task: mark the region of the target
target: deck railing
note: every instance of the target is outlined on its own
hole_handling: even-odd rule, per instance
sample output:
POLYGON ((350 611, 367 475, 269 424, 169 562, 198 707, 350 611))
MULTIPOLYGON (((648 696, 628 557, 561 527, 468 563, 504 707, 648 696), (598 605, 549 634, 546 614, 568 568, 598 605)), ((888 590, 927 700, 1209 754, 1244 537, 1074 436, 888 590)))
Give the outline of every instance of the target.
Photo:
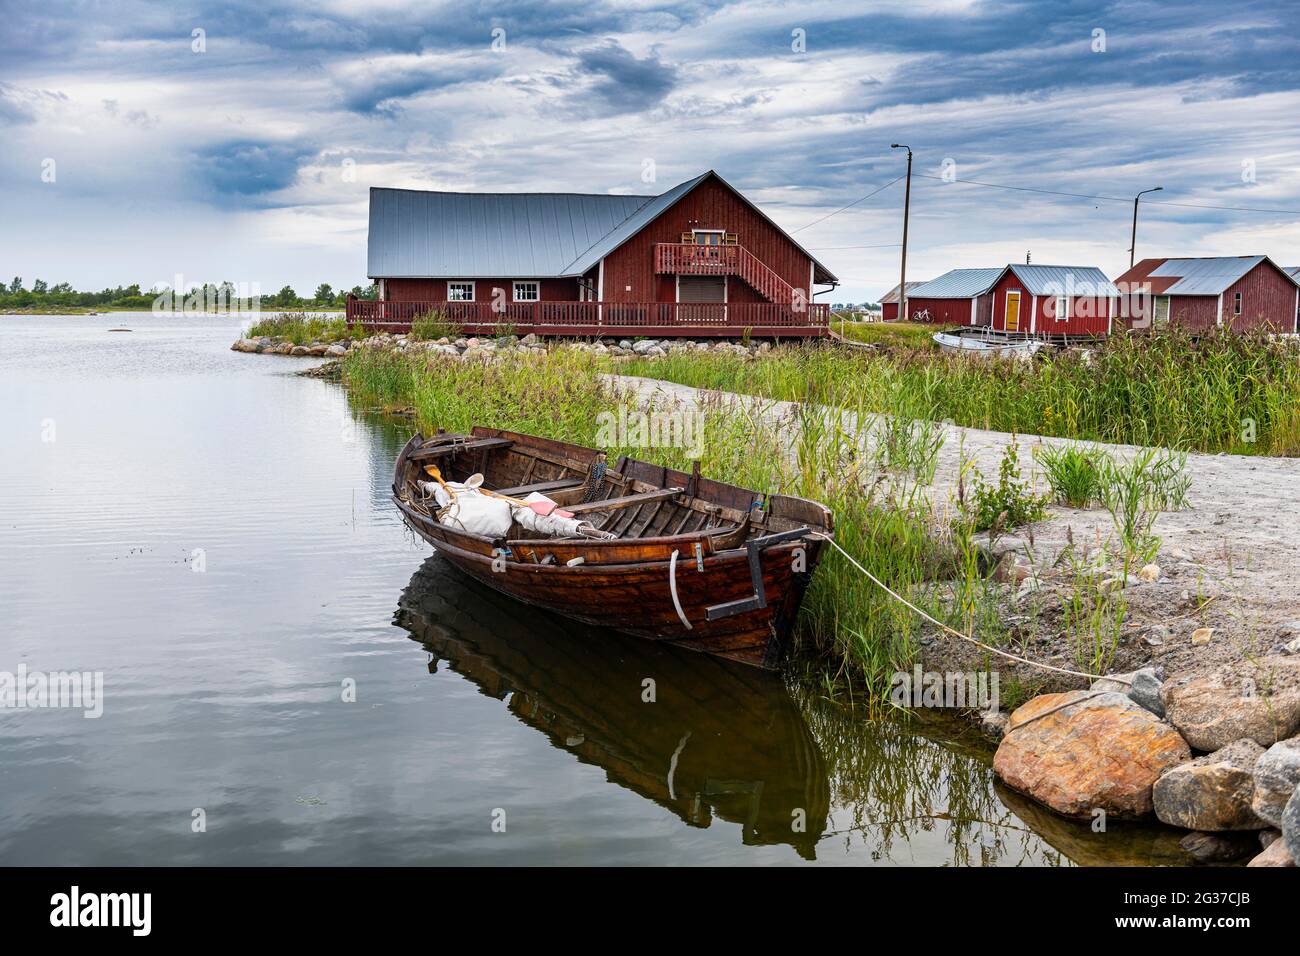
POLYGON ((402 301, 379 301, 348 298, 346 309, 348 325, 378 330, 408 331, 413 321, 432 315, 470 334, 526 334, 574 336, 613 336, 628 335, 724 337, 747 333, 757 337, 789 336, 794 337, 825 336, 830 310, 827 304, 794 305, 771 302, 754 303, 596 302, 592 301, 507 303, 494 308, 494 302, 402 301))
POLYGON ((655 245, 655 271, 660 274, 691 275, 736 275, 773 303, 788 304, 795 300, 795 290, 782 277, 742 246, 681 243, 660 243, 655 245))

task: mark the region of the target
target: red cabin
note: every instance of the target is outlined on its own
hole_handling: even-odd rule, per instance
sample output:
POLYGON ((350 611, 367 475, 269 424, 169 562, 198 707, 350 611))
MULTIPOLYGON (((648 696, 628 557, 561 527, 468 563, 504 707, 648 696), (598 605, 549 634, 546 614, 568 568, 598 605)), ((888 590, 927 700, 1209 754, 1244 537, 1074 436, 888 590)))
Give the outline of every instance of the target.
POLYGON ((1004 270, 1000 268, 953 269, 932 281, 920 284, 908 293, 908 310, 911 320, 945 325, 990 326, 992 315, 992 287, 1004 270))
POLYGON ((1196 332, 1224 326, 1240 330, 1267 328, 1280 332, 1297 332, 1297 314, 1300 309, 1300 283, 1291 271, 1280 267, 1264 256, 1145 259, 1115 280, 1123 296, 1124 320, 1129 328, 1146 329, 1179 326, 1196 332))
MULTIPOLYGON (((882 311, 882 321, 893 321, 898 319, 899 301, 899 286, 896 285, 880 299, 880 303, 882 311)), ((909 303, 908 310, 911 311, 910 300, 913 290, 927 283, 923 281, 909 281, 907 285, 909 303)))
POLYGON ((1109 333, 1116 310, 1119 291, 1098 268, 1092 267, 1011 264, 1004 268, 991 289, 991 328, 998 331, 1050 337, 1103 336, 1109 333))
POLYGON ((829 306, 812 298, 837 284, 837 278, 752 203, 712 170, 656 196, 593 194, 457 193, 371 188, 367 272, 378 288, 377 301, 348 299, 348 322, 404 330, 415 319, 434 312, 471 333, 510 330, 520 333, 595 336, 713 336, 802 337, 827 335, 829 306))

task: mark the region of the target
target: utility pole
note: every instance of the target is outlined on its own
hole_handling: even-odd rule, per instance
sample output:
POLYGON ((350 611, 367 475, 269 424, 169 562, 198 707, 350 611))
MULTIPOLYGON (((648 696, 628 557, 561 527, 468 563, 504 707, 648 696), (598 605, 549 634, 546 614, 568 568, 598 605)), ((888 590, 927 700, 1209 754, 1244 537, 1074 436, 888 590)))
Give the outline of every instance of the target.
POLYGON ((895 143, 891 145, 891 149, 903 148, 907 150, 907 166, 905 192, 905 205, 904 210, 899 292, 899 310, 898 317, 899 321, 906 321, 907 317, 906 267, 909 218, 910 206, 910 182, 913 154, 909 145, 895 143))
POLYGON ((1136 230, 1139 200, 1141 195, 1152 192, 1161 191, 1163 187, 1154 187, 1154 188, 1141 191, 1135 197, 1134 202, 1132 228, 1130 254, 1130 269, 1133 267, 1135 258, 1136 234, 1136 230))

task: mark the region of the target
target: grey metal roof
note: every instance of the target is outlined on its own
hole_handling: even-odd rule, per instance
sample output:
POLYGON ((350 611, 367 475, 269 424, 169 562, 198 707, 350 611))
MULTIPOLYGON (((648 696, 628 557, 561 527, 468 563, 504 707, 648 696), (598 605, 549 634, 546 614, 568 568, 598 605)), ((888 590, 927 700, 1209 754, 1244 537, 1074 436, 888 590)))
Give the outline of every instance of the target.
POLYGON ((1170 295, 1217 295, 1223 292, 1266 258, 1265 256, 1246 256, 1242 257, 1225 257, 1168 259, 1150 272, 1151 276, 1181 277, 1161 294, 1170 295))
POLYGON ((563 275, 582 275, 651 222, 708 176, 708 172, 678 185, 657 197, 652 198, 634 211, 622 222, 595 241, 566 265, 563 275))
POLYGON ((565 266, 647 203, 664 197, 595 194, 521 193, 459 193, 380 188, 370 190, 368 269, 369 277, 543 277, 565 275, 565 266))
POLYGON ((993 285, 1003 272, 1004 268, 978 268, 974 269, 954 269, 929 282, 921 284, 918 288, 912 289, 909 284, 908 297, 919 298, 969 298, 983 294, 993 285))
MULTIPOLYGON (((882 296, 879 300, 879 304, 883 304, 897 302, 899 297, 899 288, 897 284, 894 287, 882 296)), ((913 295, 915 289, 928 284, 929 280, 916 280, 907 282, 907 292, 909 297, 913 295)))
POLYGON ((1112 297, 1121 295, 1118 289, 1099 268, 1092 267, 1010 264, 1007 268, 1014 272, 1029 293, 1039 295, 1060 295, 1064 294, 1090 296, 1112 297))
MULTIPOLYGON (((675 186, 659 196, 626 196, 599 194, 507 193, 483 194, 371 188, 367 276, 378 277, 527 277, 581 276, 706 179, 713 175, 771 223, 770 218, 712 170, 675 186)), ((824 281, 836 282, 835 276, 793 239, 789 240, 812 260, 824 281)))

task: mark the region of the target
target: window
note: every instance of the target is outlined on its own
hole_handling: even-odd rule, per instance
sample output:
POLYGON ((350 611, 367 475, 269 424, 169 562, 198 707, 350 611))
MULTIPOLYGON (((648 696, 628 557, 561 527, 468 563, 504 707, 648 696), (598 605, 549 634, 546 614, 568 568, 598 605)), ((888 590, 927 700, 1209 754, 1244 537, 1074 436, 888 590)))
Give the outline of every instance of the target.
POLYGON ((1234 315, 1241 315, 1242 311, 1242 293, 1237 291, 1234 295, 1234 315))
POLYGON ((475 286, 473 282, 448 282, 448 287, 447 297, 448 301, 474 301, 475 297, 475 286))
POLYGON ((526 281, 515 281, 513 284, 513 300, 517 302, 535 302, 540 300, 540 295, 539 282, 535 280, 530 280, 526 281))
POLYGON ((1057 295, 1055 301, 1055 317, 1056 321, 1065 321, 1069 318, 1070 306, 1068 297, 1063 295, 1057 295))

